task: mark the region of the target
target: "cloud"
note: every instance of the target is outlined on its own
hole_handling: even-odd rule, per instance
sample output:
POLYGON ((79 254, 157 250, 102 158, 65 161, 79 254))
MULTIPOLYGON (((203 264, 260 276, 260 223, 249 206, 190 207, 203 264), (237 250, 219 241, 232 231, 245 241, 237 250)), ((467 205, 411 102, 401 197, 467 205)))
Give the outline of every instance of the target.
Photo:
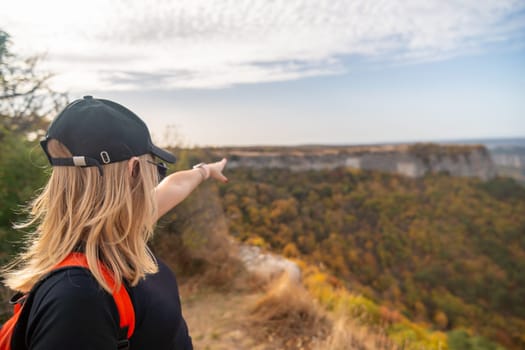
POLYGON ((23 51, 38 50, 47 52, 47 67, 59 74, 55 83, 69 89, 122 89, 220 88, 237 84, 279 81, 315 76, 345 73, 349 68, 347 58, 356 57, 372 63, 407 63, 449 58, 522 42, 525 30, 525 3, 517 0, 429 0, 379 1, 303 0, 239 0, 117 1, 94 0, 80 9, 73 1, 50 1, 44 2, 19 0, 8 5, 9 9, 0 15, 0 21, 23 51))

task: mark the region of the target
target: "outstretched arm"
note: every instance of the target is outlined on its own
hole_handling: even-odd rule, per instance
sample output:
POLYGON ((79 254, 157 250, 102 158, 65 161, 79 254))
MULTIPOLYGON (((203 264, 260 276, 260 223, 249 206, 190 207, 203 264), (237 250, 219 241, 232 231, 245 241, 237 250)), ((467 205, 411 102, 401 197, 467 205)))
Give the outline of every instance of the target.
POLYGON ((157 202, 158 212, 157 220, 175 206, 184 200, 199 184, 211 177, 226 184, 228 180, 222 173, 227 161, 224 157, 221 161, 213 163, 205 164, 200 167, 188 170, 180 171, 173 173, 160 182, 156 189, 155 193, 157 202))

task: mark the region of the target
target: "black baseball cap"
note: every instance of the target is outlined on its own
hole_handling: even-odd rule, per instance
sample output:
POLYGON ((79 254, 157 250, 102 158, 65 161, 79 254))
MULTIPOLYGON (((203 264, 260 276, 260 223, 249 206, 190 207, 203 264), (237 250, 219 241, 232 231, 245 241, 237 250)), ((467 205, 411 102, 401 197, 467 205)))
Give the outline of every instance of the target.
POLYGON ((156 146, 152 142, 149 131, 145 123, 134 113, 125 107, 115 102, 104 99, 96 99, 91 96, 86 96, 72 102, 53 120, 48 129, 45 139, 41 141, 41 145, 50 162, 54 166, 75 166, 84 167, 97 166, 103 175, 102 165, 118 162, 149 153, 169 163, 175 163, 176 159, 174 155, 156 146), (54 139, 66 146, 73 156, 68 158, 52 158, 47 149, 47 143, 50 139, 54 139))

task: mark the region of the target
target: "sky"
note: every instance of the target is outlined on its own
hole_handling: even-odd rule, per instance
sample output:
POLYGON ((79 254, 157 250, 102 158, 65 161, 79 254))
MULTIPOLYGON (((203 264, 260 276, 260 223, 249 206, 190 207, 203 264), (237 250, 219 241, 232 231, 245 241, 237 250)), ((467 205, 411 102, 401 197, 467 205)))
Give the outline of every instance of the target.
POLYGON ((0 15, 0 28, 11 35, 12 51, 22 56, 45 55, 39 69, 55 73, 51 84, 54 89, 68 92, 71 100, 86 95, 115 100, 133 110, 145 120, 156 140, 164 144, 192 146, 333 144, 354 144, 510 137, 525 137, 525 0, 407 0, 403 1, 337 0, 242 0, 114 1, 92 0, 88 2, 18 0, 4 3, 0 15))

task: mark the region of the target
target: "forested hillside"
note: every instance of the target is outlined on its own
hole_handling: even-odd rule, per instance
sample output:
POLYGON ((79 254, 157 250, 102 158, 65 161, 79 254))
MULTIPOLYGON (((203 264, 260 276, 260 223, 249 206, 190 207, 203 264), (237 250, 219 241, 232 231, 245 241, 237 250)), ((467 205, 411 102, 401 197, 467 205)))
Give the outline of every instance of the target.
POLYGON ((348 288, 361 293, 377 302, 399 310, 410 319, 446 331, 461 329, 472 331, 514 349, 525 348, 525 226, 525 189, 511 180, 496 179, 489 182, 441 175, 427 176, 419 180, 381 173, 339 169, 323 171, 292 172, 284 169, 262 170, 240 168, 229 170, 231 184, 220 188, 230 228, 230 233, 242 240, 258 243, 289 256, 299 257, 337 274, 348 288))

